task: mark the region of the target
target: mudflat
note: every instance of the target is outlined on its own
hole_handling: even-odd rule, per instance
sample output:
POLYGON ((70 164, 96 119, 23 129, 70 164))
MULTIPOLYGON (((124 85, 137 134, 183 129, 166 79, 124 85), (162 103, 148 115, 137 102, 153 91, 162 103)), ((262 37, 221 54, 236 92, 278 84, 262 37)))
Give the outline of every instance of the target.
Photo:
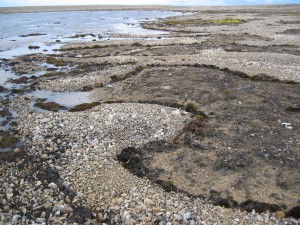
MULTIPOLYGON (((15 135, 27 145, 20 150, 7 153, 1 153, 3 181, 1 185, 3 221, 19 220, 23 214, 31 222, 41 221, 97 224, 101 222, 116 224, 206 224, 299 223, 300 185, 300 62, 300 40, 299 35, 300 5, 225 7, 145 7, 151 10, 174 10, 192 12, 178 17, 172 17, 151 22, 141 22, 144 28, 168 32, 156 35, 113 34, 110 40, 69 43, 61 48, 56 55, 31 54, 11 59, 6 62, 20 78, 13 81, 28 84, 22 93, 38 90, 57 92, 87 91, 92 102, 78 105, 66 112, 53 112, 61 109, 59 104, 21 94, 6 104, 18 113, 18 119, 14 127, 15 135), (55 65, 44 76, 27 79, 22 75, 42 70, 45 63, 55 65), (33 103, 47 111, 36 112, 29 105, 33 103), (22 193, 28 189, 33 190, 33 196, 27 197, 22 193), (64 73, 59 69, 64 66, 70 66, 70 70, 64 73), (32 197, 40 200, 32 203, 32 197)), ((78 10, 73 7, 51 8, 0 9, 4 12, 32 12, 48 10, 78 10)), ((91 7, 78 7, 82 10, 145 10, 139 7, 91 7)))

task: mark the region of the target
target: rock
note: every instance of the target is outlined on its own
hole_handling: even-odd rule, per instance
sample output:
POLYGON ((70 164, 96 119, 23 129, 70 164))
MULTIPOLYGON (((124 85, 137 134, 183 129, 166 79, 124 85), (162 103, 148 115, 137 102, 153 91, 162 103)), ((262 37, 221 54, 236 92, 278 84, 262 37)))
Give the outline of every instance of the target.
POLYGON ((173 115, 181 115, 180 110, 178 109, 175 110, 170 113, 173 115))
POLYGON ((13 223, 14 222, 17 222, 19 217, 19 215, 14 215, 12 218, 13 223))
POLYGON ((59 209, 58 211, 56 211, 54 215, 56 216, 60 216, 61 213, 59 209))
POLYGON ((13 199, 14 194, 12 193, 6 193, 6 197, 8 201, 11 201, 12 197, 13 199))
POLYGON ((35 186, 39 186, 43 183, 41 181, 37 181, 35 185, 35 186))
POLYGON ((123 202, 124 201, 123 198, 120 197, 120 199, 119 197, 117 201, 118 205, 121 205, 123 202))
POLYGON ((147 198, 144 200, 144 204, 146 204, 148 206, 154 206, 155 204, 153 200, 147 198))
POLYGON ((54 207, 54 211, 59 211, 63 213, 69 214, 69 213, 73 212, 73 210, 71 206, 64 204, 63 205, 59 205, 54 207))
POLYGON ((168 210, 165 214, 165 215, 168 220, 171 216, 173 214, 169 211, 168 210))
POLYGON ((191 220, 189 221, 190 225, 195 225, 197 223, 193 220, 191 220))
POLYGON ((175 220, 180 221, 182 220, 182 216, 178 214, 175 214, 173 215, 175 220))
POLYGON ((46 217, 46 213, 47 212, 43 211, 40 216, 41 218, 45 218, 46 217))
POLYGON ((44 218, 37 218, 36 221, 36 223, 40 224, 45 222, 47 220, 44 218))
POLYGON ((21 210, 23 214, 24 215, 25 215, 27 211, 26 207, 22 207, 21 210))
POLYGON ((171 90, 173 88, 170 86, 161 86, 162 89, 167 90, 171 90))
POLYGON ((115 223, 119 223, 121 220, 121 218, 119 214, 117 214, 114 218, 115 223))
POLYGON ((50 189, 55 190, 57 189, 57 185, 54 183, 50 183, 48 186, 50 189))
POLYGON ((262 216, 261 215, 257 215, 257 217, 256 217, 258 221, 261 221, 259 222, 263 221, 262 216))
POLYGON ((51 202, 47 202, 42 205, 47 209, 51 207, 52 207, 52 203, 51 202))
POLYGON ((275 213, 277 218, 280 219, 286 218, 285 217, 285 212, 283 211, 276 211, 276 213, 275 213))
POLYGON ((49 118, 44 118, 46 119, 42 119, 41 122, 41 123, 45 123, 50 122, 51 119, 49 118))
POLYGON ((6 199, 2 199, 2 205, 5 206, 7 205, 7 200, 6 199))
POLYGON ((125 210, 122 216, 123 221, 127 221, 127 220, 131 219, 131 215, 130 212, 126 211, 125 210))
POLYGON ((182 218, 183 216, 183 220, 189 220, 191 217, 191 212, 187 211, 186 213, 183 213, 182 218))

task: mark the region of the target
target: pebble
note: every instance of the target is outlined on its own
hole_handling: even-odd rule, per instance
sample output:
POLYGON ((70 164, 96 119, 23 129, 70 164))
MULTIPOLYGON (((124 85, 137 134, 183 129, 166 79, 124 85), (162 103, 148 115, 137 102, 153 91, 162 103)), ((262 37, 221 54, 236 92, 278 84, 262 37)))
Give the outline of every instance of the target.
POLYGON ((191 212, 187 212, 182 215, 182 216, 184 220, 189 220, 191 217, 191 212))
POLYGON ((57 189, 57 185, 54 183, 50 183, 48 186, 50 189, 55 190, 57 189))
POLYGON ((182 220, 182 216, 178 214, 175 214, 173 215, 175 220, 180 221, 182 220))
POLYGON ((153 200, 146 198, 144 201, 145 204, 149 206, 154 206, 155 204, 153 200))
POLYGON ((276 211, 276 217, 279 219, 283 219, 285 216, 285 212, 283 211, 276 211))
POLYGON ((178 109, 175 110, 170 113, 173 115, 181 115, 180 110, 178 109))
POLYGON ((14 194, 12 192, 8 192, 7 194, 6 192, 6 197, 8 201, 11 201, 12 197, 13 199, 14 194))

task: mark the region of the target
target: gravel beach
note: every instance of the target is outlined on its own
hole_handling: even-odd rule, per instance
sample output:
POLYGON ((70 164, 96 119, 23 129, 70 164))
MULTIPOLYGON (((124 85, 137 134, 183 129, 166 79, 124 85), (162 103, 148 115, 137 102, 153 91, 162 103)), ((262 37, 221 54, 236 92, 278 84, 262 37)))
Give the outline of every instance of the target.
POLYGON ((190 12, 181 16, 157 20, 153 22, 141 22, 144 28, 168 32, 161 34, 111 34, 110 38, 84 42, 68 42, 55 55, 31 54, 8 59, 1 62, 12 70, 18 77, 10 81, 21 85, 8 94, 7 88, 0 86, 0 92, 11 96, 8 100, 2 101, 0 113, 9 115, 8 111, 18 115, 8 131, 1 131, 0 147, 7 150, 0 153, 0 224, 154 224, 165 225, 188 224, 299 224, 300 196, 300 104, 300 70, 299 5, 224 7, 123 7, 63 7, 1 8, 0 13, 15 13, 49 11, 96 10, 168 10, 190 12), (31 91, 88 93, 89 102, 71 107, 34 96, 31 91), (25 76, 40 71, 47 71, 41 76, 25 76))

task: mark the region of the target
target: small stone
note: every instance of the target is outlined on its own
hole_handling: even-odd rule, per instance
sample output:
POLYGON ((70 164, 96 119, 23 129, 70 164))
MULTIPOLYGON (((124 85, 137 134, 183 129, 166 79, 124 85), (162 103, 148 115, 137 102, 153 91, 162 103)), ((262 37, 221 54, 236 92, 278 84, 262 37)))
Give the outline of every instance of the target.
POLYGON ((120 215, 118 214, 114 217, 114 221, 117 223, 119 223, 121 219, 120 215))
POLYGON ((195 225, 197 223, 193 220, 191 220, 189 221, 190 225, 195 225))
POLYGON ((46 217, 46 213, 47 212, 43 211, 40 216, 41 218, 45 218, 46 217))
POLYGON ((57 189, 57 185, 54 183, 50 183, 48 186, 50 189, 55 190, 57 189))
POLYGON ((122 204, 124 200, 122 200, 124 199, 120 197, 121 198, 118 198, 117 202, 120 206, 122 204))
POLYGON ((46 221, 45 218, 38 218, 37 217, 36 222, 40 224, 45 222, 46 221))
POLYGON ((100 212, 96 214, 98 215, 96 216, 97 220, 102 221, 100 220, 104 220, 104 217, 102 213, 100 212))
POLYGON ((55 212, 55 216, 60 216, 61 213, 60 210, 59 210, 55 212))
POLYGON ((276 211, 276 213, 275 213, 277 218, 280 219, 286 218, 285 217, 285 212, 283 211, 276 211))
POLYGON ((35 185, 35 186, 39 186, 43 183, 41 181, 37 181, 35 185))
POLYGON ((21 210, 23 214, 24 215, 25 215, 27 211, 26 207, 22 207, 21 210))
POLYGON ((185 220, 189 220, 191 217, 191 212, 187 211, 189 212, 187 212, 182 215, 184 221, 185 220))
POLYGON ((262 221, 262 217, 259 215, 257 215, 257 220, 261 222, 262 221))
POLYGON ((131 214, 127 211, 124 211, 123 215, 122 216, 123 220, 127 221, 128 220, 131 218, 131 214))
POLYGON ((12 193, 6 193, 6 197, 9 202, 13 197, 15 195, 12 193))
POLYGON ((6 199, 3 199, 2 201, 2 205, 5 206, 7 205, 7 203, 6 199))
POLYGON ((180 109, 177 109, 173 111, 170 113, 173 115, 181 115, 180 111, 178 110, 180 109))
POLYGON ((12 218, 13 223, 14 222, 17 222, 19 217, 19 215, 14 215, 12 218))
POLYGON ((51 202, 47 202, 44 204, 42 205, 47 209, 51 207, 52 205, 52 203, 51 202))
POLYGON ((8 205, 3 207, 3 211, 8 212, 9 212, 10 208, 8 205))
POLYGON ((168 211, 167 210, 166 214, 165 214, 167 219, 169 219, 171 217, 172 213, 168 211))
POLYGON ((162 89, 167 90, 171 90, 173 88, 170 86, 161 86, 162 89))
POLYGON ((41 123, 46 123, 50 121, 50 118, 46 118, 42 120, 41 119, 41 123))
POLYGON ((174 219, 178 221, 181 221, 182 220, 182 216, 178 214, 174 214, 174 219))
POLYGON ((154 206, 155 205, 154 201, 153 201, 150 199, 146 198, 144 201, 144 205, 145 204, 148 206, 154 206))

